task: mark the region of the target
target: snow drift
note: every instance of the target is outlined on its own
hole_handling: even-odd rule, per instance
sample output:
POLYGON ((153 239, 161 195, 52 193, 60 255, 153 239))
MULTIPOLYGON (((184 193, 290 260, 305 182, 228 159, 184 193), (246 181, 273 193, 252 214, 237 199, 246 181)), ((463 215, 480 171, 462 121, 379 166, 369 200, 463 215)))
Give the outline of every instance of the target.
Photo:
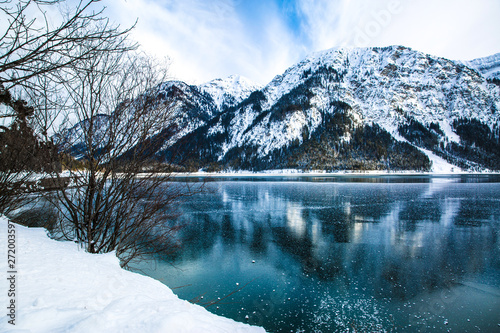
MULTIPOLYGON (((8 323, 9 318, 4 315, 0 322, 1 332, 171 332, 265 332, 262 328, 254 327, 212 314, 203 308, 180 299, 166 286, 154 279, 121 269, 114 253, 94 255, 85 252, 72 242, 60 242, 47 238, 45 229, 24 227, 16 224, 16 250, 17 272, 16 299, 17 313, 15 326, 8 323)), ((7 238, 7 218, 0 217, 0 234, 4 245, 7 238)), ((3 273, 7 272, 7 261, 3 259, 0 266, 3 273)), ((7 280, 2 278, 1 291, 7 290, 7 280)), ((3 258, 6 258, 7 245, 2 247, 3 258)), ((2 292, 3 305, 7 304, 6 293, 2 292)))

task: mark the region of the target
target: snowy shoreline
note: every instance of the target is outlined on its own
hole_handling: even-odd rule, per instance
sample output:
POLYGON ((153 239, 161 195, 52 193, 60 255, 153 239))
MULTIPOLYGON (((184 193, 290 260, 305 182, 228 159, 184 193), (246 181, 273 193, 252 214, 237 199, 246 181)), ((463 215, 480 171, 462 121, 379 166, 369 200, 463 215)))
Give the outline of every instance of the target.
MULTIPOLYGON (((252 326, 212 314, 202 307, 179 299, 167 286, 152 278, 122 269, 114 252, 97 255, 87 253, 72 242, 63 242, 49 239, 44 228, 29 228, 10 222, 15 227, 16 243, 16 313, 15 326, 8 323, 10 319, 5 313, 0 321, 1 332, 147 332, 246 332, 265 332, 263 328, 252 326)), ((4 276, 0 285, 2 292, 2 306, 8 307, 7 291, 9 288, 7 260, 2 260, 0 266, 4 276)), ((0 216, 0 233, 3 257, 7 259, 7 218, 0 216)))
POLYGON ((319 171, 305 172, 298 170, 269 170, 261 172, 243 171, 219 172, 203 172, 203 171, 188 173, 173 173, 172 177, 241 177, 294 177, 298 176, 305 177, 345 177, 358 176, 362 177, 379 176, 415 176, 438 177, 469 175, 500 175, 500 172, 487 171, 475 172, 466 171, 444 172, 429 172, 407 171, 395 171, 391 172, 382 170, 362 171, 345 171, 333 172, 319 171))

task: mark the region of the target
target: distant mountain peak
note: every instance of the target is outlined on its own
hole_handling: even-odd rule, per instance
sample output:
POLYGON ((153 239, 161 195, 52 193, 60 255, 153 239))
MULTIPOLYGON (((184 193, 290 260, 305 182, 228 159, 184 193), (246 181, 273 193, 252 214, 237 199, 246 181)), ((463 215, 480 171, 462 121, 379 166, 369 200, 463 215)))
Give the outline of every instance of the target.
POLYGON ((240 75, 231 75, 226 78, 218 78, 202 84, 197 88, 211 95, 216 105, 219 109, 224 105, 229 106, 233 106, 239 103, 250 95, 254 90, 259 90, 261 86, 240 75))
POLYGON ((458 61, 458 63, 461 63, 471 68, 475 69, 485 77, 489 79, 495 79, 500 80, 500 53, 499 53, 486 57, 478 58, 473 60, 467 61, 458 61))

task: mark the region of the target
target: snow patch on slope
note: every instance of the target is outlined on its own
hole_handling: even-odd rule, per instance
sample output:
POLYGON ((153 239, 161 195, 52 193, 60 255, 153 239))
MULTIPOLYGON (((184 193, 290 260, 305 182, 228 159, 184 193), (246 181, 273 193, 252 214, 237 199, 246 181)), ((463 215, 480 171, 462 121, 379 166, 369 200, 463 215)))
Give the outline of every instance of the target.
POLYGON ((435 174, 450 174, 459 172, 463 171, 458 167, 456 166, 451 164, 444 159, 434 154, 432 151, 418 147, 417 148, 419 149, 427 155, 429 159, 432 163, 431 172, 435 174))

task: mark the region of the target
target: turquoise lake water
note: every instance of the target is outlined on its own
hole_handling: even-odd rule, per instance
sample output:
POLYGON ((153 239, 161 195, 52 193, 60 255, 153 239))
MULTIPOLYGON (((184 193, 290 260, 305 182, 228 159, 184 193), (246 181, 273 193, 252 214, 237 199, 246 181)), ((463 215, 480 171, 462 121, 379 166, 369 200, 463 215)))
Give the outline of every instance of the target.
POLYGON ((185 225, 180 234, 181 248, 174 257, 159 257, 157 261, 144 262, 136 268, 171 287, 180 298, 196 301, 210 311, 239 321, 262 326, 270 332, 465 332, 500 332, 500 176, 405 176, 282 177, 212 178, 207 183, 207 191, 186 199, 178 208, 184 214, 175 222, 185 225))

